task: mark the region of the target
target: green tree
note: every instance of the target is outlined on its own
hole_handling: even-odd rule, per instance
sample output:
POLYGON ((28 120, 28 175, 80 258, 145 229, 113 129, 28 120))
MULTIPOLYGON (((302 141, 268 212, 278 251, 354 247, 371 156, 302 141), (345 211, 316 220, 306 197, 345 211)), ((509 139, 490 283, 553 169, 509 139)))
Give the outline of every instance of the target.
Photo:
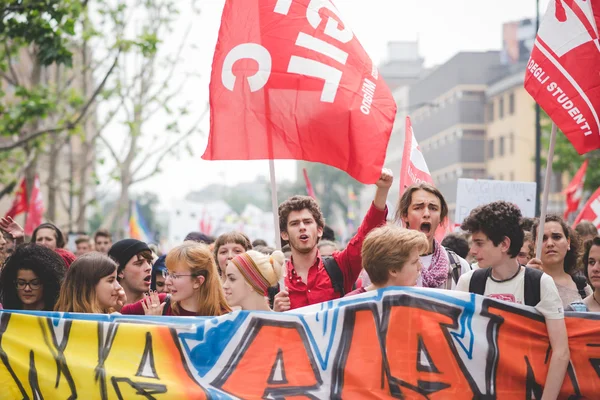
MULTIPOLYGON (((557 133, 557 138, 555 146, 555 152, 553 160, 553 171, 566 173, 571 177, 573 177, 585 159, 589 159, 589 166, 587 170, 586 175, 584 190, 594 192, 600 185, 600 168, 596 167, 600 165, 600 150, 596 150, 583 155, 579 155, 565 135, 559 130, 557 133)), ((542 133, 543 131, 542 141, 543 149, 548 149, 551 131, 552 122, 546 113, 542 111, 542 133)), ((545 165, 547 160, 544 156, 541 163, 545 165)))

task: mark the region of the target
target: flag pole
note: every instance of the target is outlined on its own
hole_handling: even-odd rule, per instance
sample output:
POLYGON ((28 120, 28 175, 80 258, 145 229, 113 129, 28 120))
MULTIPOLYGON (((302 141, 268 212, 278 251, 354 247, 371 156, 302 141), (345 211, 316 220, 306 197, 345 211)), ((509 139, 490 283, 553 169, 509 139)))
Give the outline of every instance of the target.
POLYGON ((537 235, 536 248, 535 257, 540 259, 542 250, 544 226, 547 212, 547 208, 550 185, 550 181, 552 173, 552 167, 557 131, 557 127, 555 123, 552 123, 552 127, 549 148, 547 158, 547 162, 542 199, 542 203, 540 211, 540 217, 537 235))
POLYGON ((275 168, 273 159, 269 159, 270 174, 271 188, 271 198, 273 214, 274 222, 274 229, 276 234, 275 239, 275 243, 276 249, 281 250, 280 230, 279 225, 278 210, 277 191, 275 175, 275 168))

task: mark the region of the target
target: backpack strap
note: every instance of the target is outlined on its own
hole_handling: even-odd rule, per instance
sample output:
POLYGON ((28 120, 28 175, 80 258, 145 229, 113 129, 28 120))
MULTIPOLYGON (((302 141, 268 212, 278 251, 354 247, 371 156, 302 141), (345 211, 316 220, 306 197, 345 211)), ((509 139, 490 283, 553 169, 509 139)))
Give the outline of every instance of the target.
POLYGON ((540 302, 541 298, 541 279, 543 275, 543 272, 536 269, 535 268, 525 267, 524 284, 524 299, 525 305, 534 307, 540 302))
POLYGON ((587 292, 586 294, 585 289, 587 285, 586 279, 584 276, 578 275, 574 275, 573 277, 572 275, 572 280, 576 283, 579 294, 582 299, 585 299, 587 296, 587 292))
POLYGON ((166 315, 167 311, 170 306, 171 298, 171 294, 167 294, 167 295, 165 298, 164 303, 165 303, 164 307, 162 311, 162 315, 166 315))
POLYGON ((453 251, 448 249, 449 248, 445 248, 449 260, 450 266, 450 273, 455 284, 457 284, 462 272, 462 265, 461 265, 459 256, 453 251))
POLYGON ((478 269, 474 271, 471 277, 469 284, 469 292, 475 294, 484 295, 486 286, 487 280, 491 273, 490 267, 485 269, 478 269))
POLYGON ((341 270, 336 260, 330 256, 326 257, 322 257, 322 261, 325 269, 328 274, 333 286, 334 290, 335 291, 340 294, 340 298, 345 296, 344 283, 344 278, 341 270))

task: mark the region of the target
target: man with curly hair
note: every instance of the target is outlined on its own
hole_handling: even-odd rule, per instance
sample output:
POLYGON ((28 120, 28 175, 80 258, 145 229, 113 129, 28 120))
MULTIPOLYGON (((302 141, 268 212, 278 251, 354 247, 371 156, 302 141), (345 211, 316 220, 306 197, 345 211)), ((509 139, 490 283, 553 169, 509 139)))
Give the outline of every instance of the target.
POLYGON ((558 397, 570 358, 563 306, 557 287, 550 276, 536 269, 520 265, 516 258, 523 244, 524 233, 520 225, 521 212, 515 205, 504 201, 497 201, 474 209, 462 224, 461 228, 472 233, 472 243, 471 252, 478 262, 481 269, 475 270, 461 276, 457 286, 457 290, 474 293, 501 300, 523 304, 533 307, 544 316, 552 351, 548 373, 542 399, 554 399, 558 397))
POLYGON ((286 265, 285 287, 274 297, 274 311, 285 311, 342 297, 351 290, 362 268, 361 248, 364 238, 372 229, 385 224, 387 213, 386 199, 394 177, 390 170, 384 169, 376 184, 377 188, 374 200, 357 233, 343 251, 335 251, 330 258, 321 257, 317 245, 323 234, 325 223, 321 210, 315 200, 307 196, 293 196, 279 206, 279 222, 282 239, 289 242, 291 256, 286 265))

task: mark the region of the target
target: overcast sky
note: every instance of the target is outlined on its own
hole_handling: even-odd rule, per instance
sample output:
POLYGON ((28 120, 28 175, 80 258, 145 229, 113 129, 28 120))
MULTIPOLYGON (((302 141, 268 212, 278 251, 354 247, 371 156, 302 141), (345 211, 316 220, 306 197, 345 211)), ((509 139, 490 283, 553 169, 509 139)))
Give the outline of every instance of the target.
MULTIPOLYGON (((535 16, 535 0, 356 0, 338 0, 334 2, 355 34, 375 63, 384 62, 387 56, 387 41, 419 39, 420 51, 428 67, 443 63, 459 51, 475 51, 496 50, 501 48, 502 23, 535 16)), ((232 186, 243 181, 252 181, 258 175, 268 176, 268 161, 206 161, 199 159, 206 146, 207 136, 192 139, 191 144, 195 151, 194 157, 186 155, 178 158, 165 160, 162 165, 163 172, 147 181, 132 187, 133 192, 152 191, 159 193, 164 208, 173 199, 183 198, 190 190, 196 190, 214 182, 224 182, 232 186)), ((224 0, 200 0, 201 15, 195 18, 191 37, 198 50, 184 54, 185 59, 182 70, 199 72, 203 78, 183 88, 181 96, 190 100, 193 113, 200 113, 202 105, 208 100, 208 86, 213 53, 217 39, 224 0)), ((293 179, 295 172, 294 163, 289 161, 276 161, 277 180, 293 179)), ((180 26, 186 26, 190 19, 190 13, 183 11, 180 26)), ((541 0, 541 12, 545 10, 548 0, 541 0)), ((208 116, 202 126, 208 135, 208 116)))

